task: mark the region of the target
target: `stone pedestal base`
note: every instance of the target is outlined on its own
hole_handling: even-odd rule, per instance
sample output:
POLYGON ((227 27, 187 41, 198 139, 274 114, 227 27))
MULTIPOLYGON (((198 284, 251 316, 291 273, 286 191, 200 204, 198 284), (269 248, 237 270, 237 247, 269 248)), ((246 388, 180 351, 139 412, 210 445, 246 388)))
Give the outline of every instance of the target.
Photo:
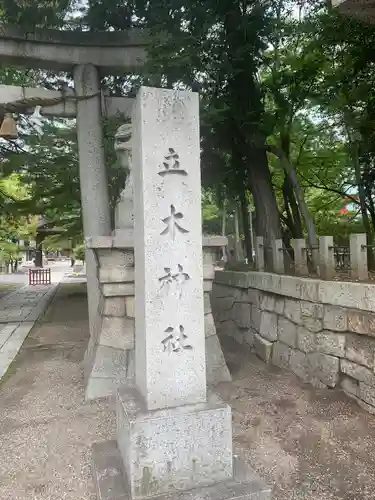
POLYGON ((232 463, 232 423, 230 407, 214 395, 210 396, 208 402, 159 410, 148 411, 144 408, 141 395, 134 391, 119 391, 117 401, 117 439, 132 499, 140 499, 156 496, 178 490, 185 490, 200 486, 205 486, 229 479, 233 476, 232 463))
MULTIPOLYGON (((151 500, 270 500, 272 495, 271 488, 263 483, 254 471, 236 458, 233 461, 233 477, 225 481, 219 482, 213 485, 196 488, 184 491, 177 491, 153 497, 151 500)), ((99 443, 93 445, 93 471, 95 488, 98 500, 132 500, 131 494, 126 482, 121 455, 115 440, 99 443)))

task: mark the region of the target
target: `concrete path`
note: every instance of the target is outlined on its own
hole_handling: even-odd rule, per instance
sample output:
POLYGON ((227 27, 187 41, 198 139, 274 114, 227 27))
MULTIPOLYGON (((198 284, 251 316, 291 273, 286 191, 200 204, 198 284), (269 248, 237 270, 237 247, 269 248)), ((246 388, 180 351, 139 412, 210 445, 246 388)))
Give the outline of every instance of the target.
MULTIPOLYGON (((46 309, 57 288, 58 284, 63 278, 68 268, 68 264, 62 266, 60 265, 51 266, 51 278, 52 284, 47 286, 34 286, 30 287, 25 284, 1 298, 0 299, 0 380, 4 376, 13 360, 19 351, 24 341, 38 319, 46 309)), ((27 280, 26 274, 22 279, 27 280)))
POLYGON ((0 379, 4 376, 13 360, 19 351, 25 339, 34 325, 36 321, 45 310, 49 303, 56 289, 57 283, 49 286, 27 287, 25 286, 7 295, 0 300, 0 379))

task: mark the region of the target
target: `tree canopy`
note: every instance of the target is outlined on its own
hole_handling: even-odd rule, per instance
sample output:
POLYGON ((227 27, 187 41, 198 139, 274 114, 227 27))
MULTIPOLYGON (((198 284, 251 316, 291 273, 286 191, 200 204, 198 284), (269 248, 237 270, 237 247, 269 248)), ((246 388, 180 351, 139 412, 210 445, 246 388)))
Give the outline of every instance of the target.
MULTIPOLYGON (((116 95, 133 95, 140 84, 189 89, 200 92, 204 231, 210 232, 235 231, 234 218, 239 218, 249 258, 251 256, 250 211, 255 210, 255 231, 269 243, 273 238, 282 237, 288 247, 291 238, 306 237, 311 247, 317 243, 317 235, 335 234, 339 241, 344 241, 350 232, 366 231, 371 242, 375 227, 374 178, 375 140, 373 131, 375 119, 375 74, 374 57, 375 27, 339 14, 327 2, 311 1, 266 0, 262 2, 250 0, 153 0, 90 0, 83 6, 67 0, 46 0, 33 9, 34 1, 19 2, 4 0, 1 7, 3 19, 29 30, 38 27, 53 27, 66 30, 85 29, 93 31, 145 28, 150 32, 149 62, 140 74, 103 78, 103 86, 116 95)), ((44 122, 44 135, 35 134, 26 124, 19 145, 1 143, 2 180, 16 174, 28 193, 26 198, 7 201, 8 212, 22 217, 42 213, 77 237, 81 233, 78 163, 74 123, 44 122)), ((0 68, 0 83, 35 84, 56 88, 61 78, 70 81, 70 75, 51 75, 47 73, 10 68, 0 68)), ((104 126, 111 204, 115 204, 124 182, 124 174, 117 163, 113 148, 113 136, 117 121, 106 121, 104 126)))

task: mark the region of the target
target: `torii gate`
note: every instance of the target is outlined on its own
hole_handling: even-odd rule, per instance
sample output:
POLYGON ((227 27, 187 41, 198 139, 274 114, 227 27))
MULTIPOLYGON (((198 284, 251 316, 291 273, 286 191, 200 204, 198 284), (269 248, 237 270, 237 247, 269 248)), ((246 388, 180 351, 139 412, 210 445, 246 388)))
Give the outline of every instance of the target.
MULTIPOLYGON (((120 116, 126 118, 131 117, 132 99, 104 96, 100 84, 100 77, 107 74, 121 75, 128 71, 138 70, 145 63, 148 39, 147 34, 141 31, 93 33, 50 30, 39 29, 32 33, 23 33, 15 27, 0 25, 0 59, 6 64, 58 71, 74 72, 74 91, 62 92, 0 85, 0 113, 20 111, 31 114, 36 105, 40 105, 42 115, 71 118, 76 117, 78 142, 80 182, 84 237, 110 236, 111 227, 107 178, 103 143, 102 116, 120 116)), ((96 274, 96 264, 93 252, 88 249, 86 259, 90 336, 94 335, 95 323, 99 302, 99 286, 96 274)))

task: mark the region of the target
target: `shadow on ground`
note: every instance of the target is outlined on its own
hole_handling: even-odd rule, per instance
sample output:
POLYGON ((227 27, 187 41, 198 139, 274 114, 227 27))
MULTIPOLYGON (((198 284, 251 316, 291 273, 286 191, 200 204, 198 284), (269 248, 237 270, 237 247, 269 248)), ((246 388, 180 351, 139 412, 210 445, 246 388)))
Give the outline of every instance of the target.
MULTIPOLYGON (((61 286, 44 318, 32 331, 12 366, 10 374, 0 386, 0 499, 5 500, 95 500, 91 476, 91 443, 115 437, 115 414, 112 402, 85 403, 81 363, 88 339, 87 305, 84 284, 69 284, 61 286)), ((269 368, 233 340, 224 338, 222 342, 233 377, 233 382, 220 384, 216 389, 233 407, 234 441, 236 452, 242 454, 264 479, 275 485, 274 500, 371 500, 375 499, 375 417, 365 413, 353 402, 336 391, 313 389, 301 383, 294 375, 275 368, 269 368)))

